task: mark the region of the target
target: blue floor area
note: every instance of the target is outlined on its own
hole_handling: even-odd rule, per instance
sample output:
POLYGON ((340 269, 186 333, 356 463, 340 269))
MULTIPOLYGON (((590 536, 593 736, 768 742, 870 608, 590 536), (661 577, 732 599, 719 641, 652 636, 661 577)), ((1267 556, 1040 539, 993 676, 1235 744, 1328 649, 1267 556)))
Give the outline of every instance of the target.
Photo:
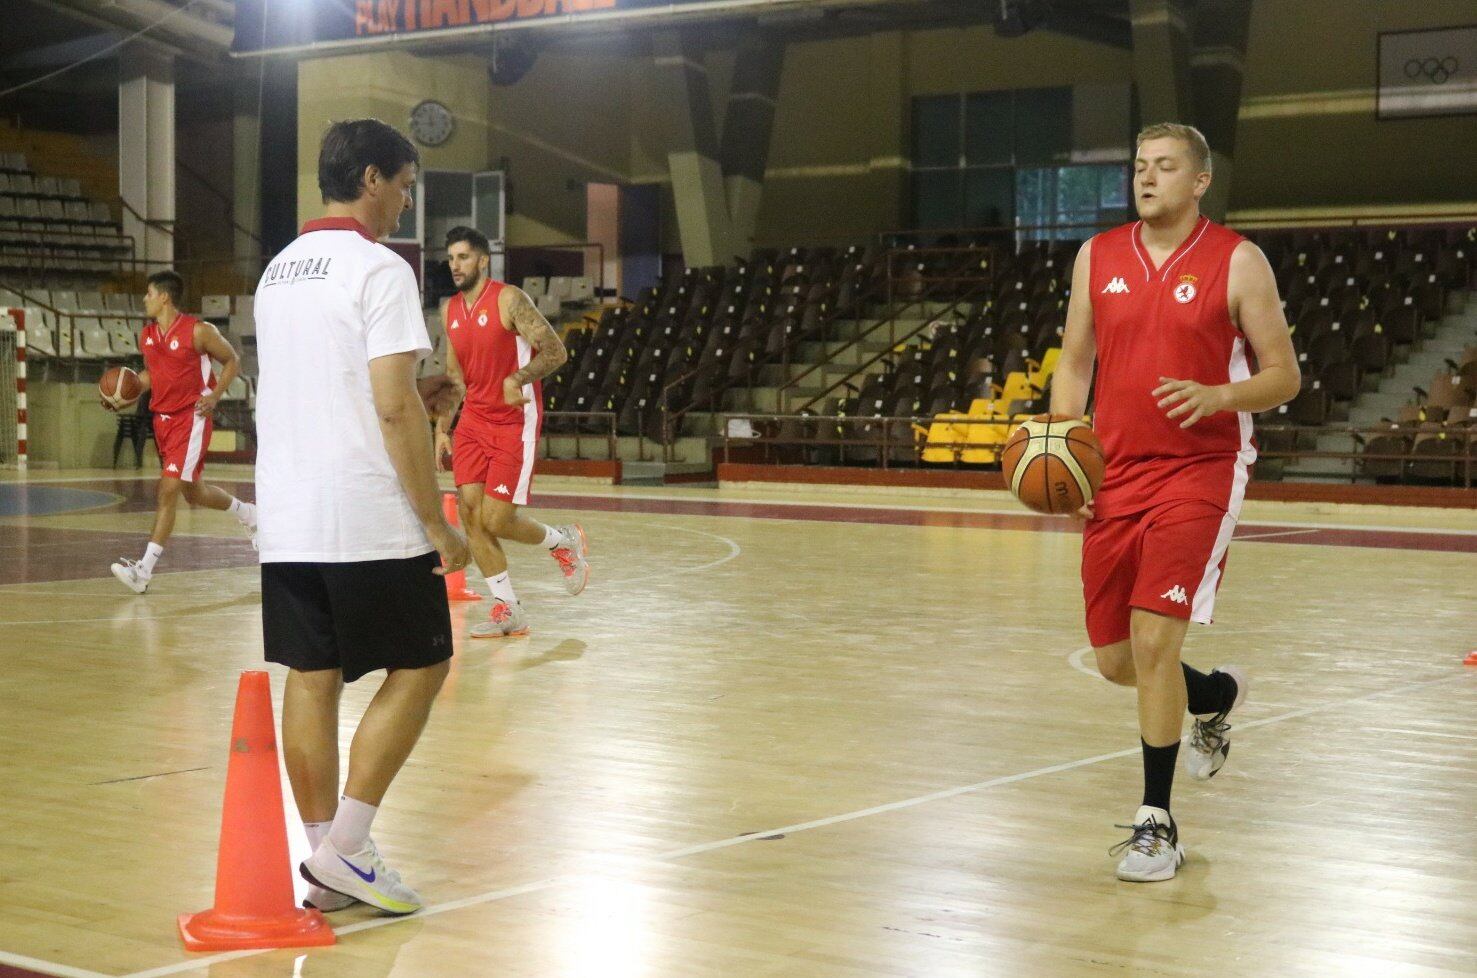
POLYGON ((120 501, 116 493, 53 486, 0 483, 0 517, 52 515, 97 507, 120 501))

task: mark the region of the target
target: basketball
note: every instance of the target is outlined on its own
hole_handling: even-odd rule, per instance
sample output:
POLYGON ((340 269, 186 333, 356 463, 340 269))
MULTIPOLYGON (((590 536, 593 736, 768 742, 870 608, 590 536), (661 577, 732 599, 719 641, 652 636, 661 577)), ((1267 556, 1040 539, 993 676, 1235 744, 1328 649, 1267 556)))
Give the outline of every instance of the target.
POLYGON ((138 374, 129 367, 112 367, 106 370, 99 382, 99 390, 103 399, 117 408, 122 408, 134 402, 140 397, 142 389, 138 374))
POLYGON ((1079 419, 1058 415, 1042 414, 1030 418, 1012 433, 1001 453, 1002 468, 1007 487, 1024 505, 1037 512, 1050 515, 1071 514, 1089 502, 1103 481, 1105 463, 1100 442, 1090 425, 1079 419))

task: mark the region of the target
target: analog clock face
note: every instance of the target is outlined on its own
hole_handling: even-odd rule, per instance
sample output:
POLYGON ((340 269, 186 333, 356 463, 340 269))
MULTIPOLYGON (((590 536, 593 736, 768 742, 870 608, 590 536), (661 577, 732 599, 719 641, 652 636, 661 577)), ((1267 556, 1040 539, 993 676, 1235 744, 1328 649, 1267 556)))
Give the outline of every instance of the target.
POLYGON ((429 147, 436 147, 445 143, 451 136, 454 130, 454 118, 449 110, 442 104, 433 100, 425 100, 415 106, 410 115, 410 132, 417 142, 429 147))

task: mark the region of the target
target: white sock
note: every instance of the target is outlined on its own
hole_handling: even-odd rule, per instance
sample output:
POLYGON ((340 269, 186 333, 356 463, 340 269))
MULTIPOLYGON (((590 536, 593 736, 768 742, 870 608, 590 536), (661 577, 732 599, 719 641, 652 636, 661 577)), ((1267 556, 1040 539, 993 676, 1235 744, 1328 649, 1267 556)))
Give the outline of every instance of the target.
POLYGON ((487 580, 490 592, 494 601, 501 601, 511 606, 518 602, 508 573, 506 571, 487 580))
POLYGON ((556 527, 544 526, 545 535, 543 540, 540 545, 547 549, 552 549, 559 545, 563 539, 562 533, 556 527))
POLYGON ((363 849, 369 838, 371 826, 377 811, 377 807, 343 796, 329 830, 328 841, 341 853, 353 854, 363 849))
POLYGON ((148 575, 151 575, 157 561, 164 551, 162 546, 152 542, 147 545, 144 556, 139 562, 142 572, 148 575))
POLYGON ((324 821, 322 822, 303 822, 309 844, 311 849, 315 851, 328 834, 333 821, 324 821))

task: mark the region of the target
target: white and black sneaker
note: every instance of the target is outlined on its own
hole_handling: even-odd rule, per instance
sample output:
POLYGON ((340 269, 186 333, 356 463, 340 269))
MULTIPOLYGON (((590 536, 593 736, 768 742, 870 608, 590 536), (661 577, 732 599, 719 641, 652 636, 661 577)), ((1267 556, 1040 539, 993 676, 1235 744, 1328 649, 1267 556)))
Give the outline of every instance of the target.
POLYGON ((315 909, 323 913, 330 913, 345 909, 359 901, 354 898, 313 884, 309 884, 306 896, 302 903, 303 908, 315 909))
POLYGON ((1186 759, 1186 766, 1192 776, 1198 780, 1209 780, 1225 765, 1230 747, 1228 733, 1230 726, 1226 721, 1229 714, 1243 703, 1249 689, 1249 677, 1242 667, 1232 665, 1213 670, 1211 674, 1221 673, 1231 678, 1236 686, 1236 695, 1230 708, 1219 713, 1194 719, 1190 739, 1191 750, 1186 759))
POLYGON ((419 895, 402 881, 398 873, 385 865, 372 840, 367 840, 359 852, 347 854, 339 852, 329 839, 324 838, 311 856, 299 866, 300 874, 309 883, 370 905, 390 914, 399 915, 411 914, 421 909, 422 901, 419 895))
POLYGON ((141 563, 122 557, 119 562, 113 563, 110 568, 112 575, 137 595, 145 593, 151 580, 151 574, 143 569, 141 563))
POLYGON ((1108 850, 1110 855, 1123 854, 1116 871, 1117 878, 1124 881, 1139 882, 1165 881, 1173 878, 1185 857, 1185 847, 1179 843, 1177 827, 1167 811, 1152 806, 1141 806, 1136 813, 1133 825, 1116 827, 1132 830, 1132 836, 1108 850))

